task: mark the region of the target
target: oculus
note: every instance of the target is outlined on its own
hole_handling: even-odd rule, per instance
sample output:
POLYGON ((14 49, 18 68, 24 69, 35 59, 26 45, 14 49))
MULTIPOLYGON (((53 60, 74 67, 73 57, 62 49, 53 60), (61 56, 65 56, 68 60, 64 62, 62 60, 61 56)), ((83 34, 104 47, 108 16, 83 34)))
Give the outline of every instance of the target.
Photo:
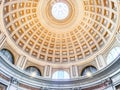
POLYGON ((67 4, 61 2, 57 2, 59 3, 55 3, 52 7, 52 11, 51 9, 52 15, 53 17, 58 20, 62 20, 66 18, 69 14, 69 8, 67 4))

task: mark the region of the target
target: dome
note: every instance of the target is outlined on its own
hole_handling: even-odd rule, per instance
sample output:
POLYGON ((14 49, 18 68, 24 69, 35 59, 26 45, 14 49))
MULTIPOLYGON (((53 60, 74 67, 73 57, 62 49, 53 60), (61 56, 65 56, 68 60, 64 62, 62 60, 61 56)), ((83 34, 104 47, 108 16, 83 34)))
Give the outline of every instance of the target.
POLYGON ((84 0, 74 0, 76 1, 68 0, 46 0, 48 1, 42 0, 33 0, 23 1, 17 0, 13 1, 7 0, 4 2, 3 9, 3 20, 6 34, 10 40, 10 43, 14 43, 17 48, 21 52, 25 54, 23 55, 29 56, 36 60, 55 64, 55 63, 60 64, 71 63, 75 63, 87 60, 94 57, 98 54, 101 53, 102 50, 106 48, 106 45, 110 45, 109 44, 112 39, 113 35, 116 31, 117 26, 118 22, 118 9, 116 1, 111 1, 103 0, 105 1, 99 0, 101 1, 95 0, 97 1, 91 0, 90 1, 84 0))
POLYGON ((119 89, 120 85, 120 59, 120 21, 120 0, 0 0, 0 9, 1 7, 0 16, 0 77, 0 89, 5 85, 7 90, 28 90, 26 89, 35 90, 114 90, 108 87, 119 89))

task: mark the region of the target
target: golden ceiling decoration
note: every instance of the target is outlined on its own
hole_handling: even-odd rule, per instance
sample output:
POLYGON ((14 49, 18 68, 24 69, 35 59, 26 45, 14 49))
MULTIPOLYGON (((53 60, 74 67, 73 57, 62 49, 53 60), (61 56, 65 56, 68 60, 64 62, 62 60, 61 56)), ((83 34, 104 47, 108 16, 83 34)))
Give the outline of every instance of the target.
MULTIPOLYGON (((111 39, 116 30, 118 22, 118 9, 117 0, 5 0, 4 3, 3 10, 4 24, 9 36, 18 47, 27 54, 37 59, 42 61, 46 61, 52 63, 58 63, 63 64, 61 63, 75 62, 83 60, 95 55, 95 53, 99 52, 111 39), (57 3, 63 3, 68 6, 69 12, 69 13, 67 17, 61 20, 56 19, 52 14, 52 7, 57 3)), ((64 12, 65 8, 63 11, 60 12, 64 12)))

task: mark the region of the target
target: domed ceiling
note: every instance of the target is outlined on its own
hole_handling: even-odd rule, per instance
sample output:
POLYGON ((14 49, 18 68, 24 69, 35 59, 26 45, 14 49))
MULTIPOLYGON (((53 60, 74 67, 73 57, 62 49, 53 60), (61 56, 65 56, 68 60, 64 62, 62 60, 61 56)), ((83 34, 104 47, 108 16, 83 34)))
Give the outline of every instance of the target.
POLYGON ((117 0, 6 0, 4 1, 3 10, 3 19, 7 34, 9 35, 9 37, 14 44, 26 54, 38 60, 39 60, 52 63, 59 63, 59 64, 71 62, 76 62, 85 60, 88 58, 93 57, 97 54, 95 53, 100 53, 101 50, 106 47, 110 40, 112 39, 113 35, 116 31, 117 26, 118 22, 118 5, 117 0))

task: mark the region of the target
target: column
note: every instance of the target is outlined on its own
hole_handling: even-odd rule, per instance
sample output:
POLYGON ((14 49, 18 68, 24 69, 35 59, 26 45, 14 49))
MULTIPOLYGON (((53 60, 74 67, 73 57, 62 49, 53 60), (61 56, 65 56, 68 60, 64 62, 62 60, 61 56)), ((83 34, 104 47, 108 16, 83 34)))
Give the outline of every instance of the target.
POLYGON ((46 65, 48 66, 45 66, 44 71, 44 77, 49 78, 51 78, 51 73, 52 69, 50 65, 46 65))
POLYGON ((98 55, 98 57, 97 55, 95 59, 98 67, 98 69, 101 69, 106 66, 105 60, 104 59, 102 55, 98 55))
POLYGON ((75 78, 78 77, 78 69, 76 65, 72 65, 71 69, 70 67, 71 74, 71 78, 75 78))
POLYGON ((22 69, 24 69, 25 65, 26 65, 27 59, 25 56, 20 56, 18 59, 17 65, 16 66, 22 69))

